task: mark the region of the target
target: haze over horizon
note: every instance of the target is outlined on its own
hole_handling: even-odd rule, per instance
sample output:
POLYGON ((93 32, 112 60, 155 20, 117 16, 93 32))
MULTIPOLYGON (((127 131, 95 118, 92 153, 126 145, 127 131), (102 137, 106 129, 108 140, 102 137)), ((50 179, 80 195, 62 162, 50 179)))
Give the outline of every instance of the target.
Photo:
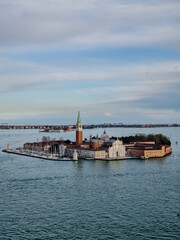
POLYGON ((70 124, 75 123, 78 109, 80 109, 83 123, 155 123, 179 123, 180 117, 180 14, 180 1, 174 0, 153 0, 149 1, 135 0, 87 0, 81 1, 65 0, 29 0, 25 1, 19 0, 1 0, 0 7, 0 122, 7 122, 11 124, 70 124))

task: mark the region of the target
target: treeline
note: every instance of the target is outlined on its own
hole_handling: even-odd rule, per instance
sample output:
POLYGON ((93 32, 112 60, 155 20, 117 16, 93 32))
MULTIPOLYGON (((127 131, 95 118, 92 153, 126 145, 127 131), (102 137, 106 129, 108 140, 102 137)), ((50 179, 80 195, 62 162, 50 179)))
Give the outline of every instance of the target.
MULTIPOLYGON (((161 145, 171 145, 171 142, 169 138, 164 135, 160 134, 151 134, 147 135, 141 134, 137 134, 139 135, 122 137, 119 139, 123 141, 123 143, 127 143, 139 141, 154 141, 156 144, 161 145)), ((112 139, 117 139, 116 137, 112 137, 112 139)))

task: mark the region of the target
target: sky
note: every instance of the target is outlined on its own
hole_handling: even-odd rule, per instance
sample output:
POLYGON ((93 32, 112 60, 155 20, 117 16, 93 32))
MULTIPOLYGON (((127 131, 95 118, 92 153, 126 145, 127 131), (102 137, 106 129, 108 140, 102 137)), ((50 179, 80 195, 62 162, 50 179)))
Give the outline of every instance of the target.
POLYGON ((75 124, 78 110, 80 110, 82 122, 86 124, 95 123, 123 123, 127 124, 134 123, 180 123, 180 0, 174 0, 48 0, 0 0, 0 123, 19 124, 75 124))

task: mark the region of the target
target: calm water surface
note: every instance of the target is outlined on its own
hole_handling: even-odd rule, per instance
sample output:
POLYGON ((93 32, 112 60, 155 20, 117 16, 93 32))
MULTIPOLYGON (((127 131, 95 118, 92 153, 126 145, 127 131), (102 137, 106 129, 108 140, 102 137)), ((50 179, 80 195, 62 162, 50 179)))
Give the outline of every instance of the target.
MULTIPOLYGON (((139 133, 162 133, 170 137, 172 142, 173 151, 172 155, 162 159, 113 161, 114 162, 98 161, 61 162, 49 161, 4 153, 0 152, 0 240, 12 239, 16 240, 77 239, 120 239, 124 240, 165 239, 180 239, 180 217, 177 216, 177 212, 180 212, 180 128, 133 129, 107 129, 108 136, 124 136, 139 133), (174 143, 178 140, 178 144, 174 143)), ((13 146, 21 146, 24 142, 40 140, 44 134, 40 133, 36 130, 9 130, 7 131, 0 131, 0 150, 6 147, 7 143, 11 142, 13 146)), ((59 134, 55 133, 49 135, 53 138, 59 139, 61 136, 74 140, 75 132, 59 134)), ((103 129, 95 129, 90 131, 95 135, 102 133, 103 129)), ((89 138, 90 129, 83 132, 85 137, 89 138)))

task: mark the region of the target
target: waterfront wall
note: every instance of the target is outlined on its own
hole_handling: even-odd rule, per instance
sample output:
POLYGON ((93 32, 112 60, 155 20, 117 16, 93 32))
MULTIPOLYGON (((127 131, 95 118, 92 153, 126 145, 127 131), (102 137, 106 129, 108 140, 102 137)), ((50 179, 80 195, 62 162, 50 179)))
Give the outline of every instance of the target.
POLYGON ((172 150, 171 146, 159 146, 158 148, 154 146, 154 149, 153 147, 149 149, 147 148, 149 147, 143 147, 143 145, 141 149, 141 147, 136 148, 136 146, 133 148, 128 149, 128 153, 131 157, 140 158, 144 158, 148 159, 149 158, 164 157, 166 155, 170 154, 172 150))
POLYGON ((144 153, 144 157, 147 158, 162 157, 163 157, 171 153, 172 150, 170 146, 162 146, 160 150, 145 150, 144 153))
POLYGON ((100 151, 87 150, 83 149, 76 149, 66 148, 65 151, 65 156, 68 157, 72 158, 75 150, 77 151, 78 157, 79 158, 91 158, 95 159, 98 158, 102 158, 100 159, 106 158, 106 152, 104 150, 100 151))

